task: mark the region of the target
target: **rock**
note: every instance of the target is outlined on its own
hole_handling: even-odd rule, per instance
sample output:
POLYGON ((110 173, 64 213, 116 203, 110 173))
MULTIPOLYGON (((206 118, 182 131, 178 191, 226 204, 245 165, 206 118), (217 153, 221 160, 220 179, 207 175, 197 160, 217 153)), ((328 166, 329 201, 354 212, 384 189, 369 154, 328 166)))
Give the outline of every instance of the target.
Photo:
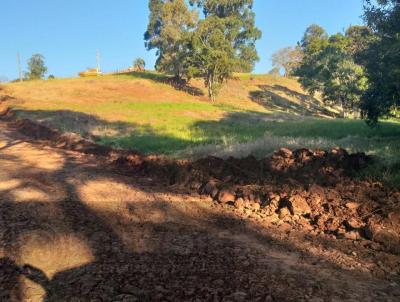
POLYGON ((341 148, 335 148, 331 150, 331 153, 335 155, 342 156, 347 156, 348 154, 348 153, 345 149, 341 148))
POLYGON ((211 196, 214 200, 217 199, 218 194, 219 192, 218 188, 214 188, 211 193, 211 196))
POLYGON ((291 214, 288 208, 284 207, 285 208, 281 208, 279 211, 279 217, 280 219, 284 219, 287 216, 291 214))
POLYGON ((198 181, 193 181, 192 183, 191 181, 190 187, 192 190, 196 190, 197 191, 201 188, 202 184, 198 181))
POLYGON ((275 152, 276 157, 277 156, 280 156, 284 158, 288 158, 292 157, 293 153, 292 151, 286 148, 281 148, 281 149, 275 152))
POLYGON ((235 208, 240 209, 244 209, 245 205, 245 202, 243 198, 240 198, 236 200, 234 204, 235 208))
POLYGON ((251 202, 250 204, 250 208, 255 211, 261 210, 260 209, 261 207, 259 203, 257 202, 251 202))
POLYGON ((400 252, 400 235, 395 231, 391 229, 384 228, 378 224, 376 223, 370 222, 364 230, 364 233, 367 238, 374 241, 382 244, 391 251, 395 253, 396 253, 400 252))
POLYGON ((202 193, 208 195, 212 195, 213 191, 216 189, 218 182, 215 180, 210 180, 210 181, 206 183, 202 190, 202 193))
POLYGON ((224 189, 220 191, 218 195, 218 201, 221 203, 225 204, 227 203, 234 202, 236 198, 235 199, 235 194, 234 194, 230 191, 226 189, 224 189))
POLYGON ((294 195, 290 197, 288 201, 288 207, 293 215, 300 215, 309 214, 311 213, 311 209, 307 202, 305 198, 304 198, 299 195, 294 195))
POLYGON ((349 209, 353 210, 357 210, 360 206, 360 204, 355 202, 347 202, 345 206, 349 209))
POLYGON ((325 197, 325 193, 323 188, 315 184, 314 184, 309 188, 308 192, 309 194, 309 199, 310 203, 314 205, 318 205, 322 203, 324 201, 325 197))
POLYGON ((365 225, 360 221, 353 217, 345 221, 346 228, 347 227, 351 229, 359 229, 365 225))
POLYGON ((359 233, 356 231, 350 231, 352 232, 348 232, 344 234, 344 237, 347 239, 354 240, 358 240, 360 237, 359 233))

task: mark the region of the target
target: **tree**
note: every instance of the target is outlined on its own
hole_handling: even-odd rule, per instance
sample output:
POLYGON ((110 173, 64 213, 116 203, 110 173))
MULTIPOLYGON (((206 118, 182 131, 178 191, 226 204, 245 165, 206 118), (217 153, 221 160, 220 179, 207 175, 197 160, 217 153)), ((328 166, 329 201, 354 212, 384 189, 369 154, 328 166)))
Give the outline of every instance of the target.
POLYGON ((47 72, 47 68, 44 61, 44 56, 40 54, 35 54, 29 59, 28 63, 28 67, 29 71, 26 75, 27 79, 32 80, 38 79, 42 79, 46 73, 47 72))
POLYGON ((185 65, 187 57, 190 52, 190 45, 191 33, 197 23, 197 13, 190 11, 188 6, 184 0, 150 0, 149 3, 150 14, 148 27, 145 36, 145 44, 148 50, 157 49, 157 54, 156 69, 180 79, 186 74, 185 65))
POLYGON ((301 41, 299 44, 303 50, 303 52, 309 55, 317 52, 324 47, 328 41, 328 35, 326 31, 320 26, 316 24, 312 24, 307 28, 301 41))
POLYGON ((350 39, 342 34, 337 34, 330 37, 325 41, 325 37, 321 40, 314 39, 312 44, 306 44, 305 49, 306 54, 303 61, 300 66, 296 71, 296 75, 300 76, 300 82, 304 88, 312 94, 318 91, 322 94, 324 101, 331 104, 340 105, 342 109, 343 117, 345 117, 347 112, 355 110, 359 106, 360 99, 368 84, 363 67, 355 63, 352 54, 349 50, 350 39), (307 49, 310 45, 313 49, 307 49))
POLYGON ((350 26, 346 31, 345 35, 348 40, 348 44, 347 49, 348 52, 353 58, 356 63, 361 65, 366 66, 368 59, 366 52, 370 46, 376 39, 376 37, 368 26, 350 26))
POLYGON ((275 76, 279 76, 281 75, 280 72, 280 68, 276 67, 273 67, 268 73, 268 74, 277 77, 275 76))
POLYGON ((287 47, 280 50, 279 50, 272 55, 272 60, 273 66, 274 66, 280 69, 281 67, 284 71, 285 78, 291 76, 294 70, 301 64, 303 57, 303 53, 300 47, 287 47))
POLYGON ((376 38, 369 46, 366 52, 367 60, 366 67, 366 71, 370 84, 369 88, 363 96, 361 108, 364 116, 373 124, 377 123, 379 118, 389 115, 391 112, 400 106, 400 4, 399 0, 380 0, 374 1, 366 0, 365 13, 365 18, 369 27, 371 28, 376 38))
POLYGON ((142 58, 136 58, 133 63, 134 70, 137 71, 145 71, 145 60, 142 58))
POLYGON ((251 71, 254 67, 255 63, 258 59, 255 43, 261 36, 261 32, 255 27, 255 15, 252 10, 253 0, 233 0, 229 1, 209 0, 190 0, 191 5, 196 5, 202 8, 205 18, 199 22, 197 29, 193 33, 191 43, 192 51, 189 60, 189 75, 199 75, 203 77, 208 91, 209 98, 214 101, 222 83, 230 77, 234 71, 241 70, 251 71))
POLYGON ((347 57, 342 53, 338 52, 333 55, 338 56, 329 62, 331 65, 327 69, 324 75, 322 92, 324 100, 328 103, 335 104, 341 105, 343 117, 346 117, 347 112, 352 112, 359 107, 360 98, 368 84, 362 67, 354 62, 351 57, 347 57))

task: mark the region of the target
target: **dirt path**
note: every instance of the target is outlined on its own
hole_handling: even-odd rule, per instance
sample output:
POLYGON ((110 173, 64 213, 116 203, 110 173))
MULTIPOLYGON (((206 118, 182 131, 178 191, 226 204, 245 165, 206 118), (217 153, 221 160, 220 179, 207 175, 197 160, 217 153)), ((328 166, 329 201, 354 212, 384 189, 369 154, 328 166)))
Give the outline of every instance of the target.
MULTIPOLYGON (((166 191, 151 180, 117 175, 97 158, 51 148, 30 142, 0 122, 0 301, 241 301, 400 301, 400 288, 396 275, 376 267, 376 253, 361 244, 338 242, 328 238, 316 239, 307 234, 263 223, 254 219, 244 219, 230 207, 218 205, 209 199, 166 191)), ((397 256, 384 254, 387 263, 399 261, 397 256)))

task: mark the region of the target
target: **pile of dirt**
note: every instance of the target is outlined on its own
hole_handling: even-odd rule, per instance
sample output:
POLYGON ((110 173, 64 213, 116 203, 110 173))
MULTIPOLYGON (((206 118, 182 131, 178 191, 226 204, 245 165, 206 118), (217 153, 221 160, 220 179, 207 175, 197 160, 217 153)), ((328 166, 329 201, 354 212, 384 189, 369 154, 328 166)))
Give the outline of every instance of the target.
MULTIPOLYGON (((28 119, 15 119, 9 123, 10 126, 16 129, 21 133, 40 142, 46 143, 51 146, 67 150, 75 151, 87 154, 102 156, 110 156, 114 153, 113 149, 106 146, 99 145, 74 133, 62 133, 59 131, 55 130, 36 122, 34 122, 28 119)), ((3 113, 3 117, 13 118, 12 111, 7 110, 3 113)))
POLYGON ((76 134, 65 134, 29 120, 12 119, 9 111, 6 115, 10 118, 9 124, 23 134, 55 147, 104 157, 121 173, 129 175, 141 175, 150 177, 159 183, 192 193, 210 196, 216 202, 234 207, 245 216, 265 220, 278 225, 283 224, 295 229, 304 229, 314 234, 323 234, 338 238, 346 238, 350 240, 369 240, 395 253, 400 253, 400 190, 369 181, 361 181, 354 177, 360 170, 368 166, 372 159, 363 153, 351 154, 339 148, 328 151, 301 149, 293 151, 286 149, 280 149, 271 156, 259 160, 251 156, 244 159, 207 157, 193 162, 169 160, 157 157, 144 156, 140 152, 117 150, 99 145, 76 134))
POLYGON ((294 150, 281 149, 272 156, 259 160, 252 156, 242 159, 230 158, 226 160, 214 157, 203 158, 194 162, 180 161, 168 161, 157 158, 142 157, 137 155, 121 156, 115 161, 120 170, 150 176, 174 187, 209 196, 218 203, 235 207, 243 216, 264 220, 278 225, 285 224, 290 228, 308 231, 313 234, 330 235, 333 239, 366 240, 372 242, 393 253, 400 253, 400 190, 386 187, 379 183, 359 180, 354 177, 359 171, 368 166, 372 159, 363 153, 350 154, 343 149, 337 148, 330 151, 315 151, 307 149, 294 150))
POLYGON ((314 151, 307 149, 295 150, 281 149, 272 156, 259 160, 253 157, 242 159, 230 158, 226 160, 210 157, 183 165, 178 169, 169 169, 178 173, 172 175, 171 183, 196 191, 201 194, 208 195, 219 203, 231 205, 246 216, 267 220, 277 224, 284 223, 295 229, 305 229, 316 234, 327 234, 335 238, 355 240, 367 239, 383 245, 387 249, 395 253, 400 253, 400 190, 386 187, 379 183, 358 180, 352 176, 368 165, 371 159, 363 153, 349 154, 344 149, 334 149, 330 151, 314 151))

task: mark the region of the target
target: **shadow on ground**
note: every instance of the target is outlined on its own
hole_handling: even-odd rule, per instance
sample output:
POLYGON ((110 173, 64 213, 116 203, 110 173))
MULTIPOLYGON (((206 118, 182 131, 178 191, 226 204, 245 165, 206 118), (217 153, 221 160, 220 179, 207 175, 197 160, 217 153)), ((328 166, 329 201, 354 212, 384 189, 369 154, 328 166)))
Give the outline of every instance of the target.
POLYGON ((329 117, 339 117, 339 115, 327 109, 322 102, 311 96, 297 92, 286 87, 279 85, 269 86, 271 85, 259 85, 259 90, 250 92, 250 98, 255 102, 265 107, 270 110, 277 110, 290 113, 304 116, 329 117))
MULTIPOLYGON (((297 301, 311 297, 335 297, 339 300, 373 296, 377 290, 386 290, 383 282, 367 283, 371 276, 357 271, 351 272, 335 265, 290 241, 278 240, 262 230, 256 231, 251 224, 223 211, 219 211, 180 194, 166 193, 167 188, 161 187, 154 183, 143 185, 137 179, 118 176, 110 172, 97 161, 58 151, 44 150, 30 146, 15 146, 11 145, 0 153, 1 170, 0 221, 0 286, 1 301, 23 301, 28 296, 45 301, 190 301, 195 297, 202 301, 297 301), (21 194, 27 192, 42 192, 40 196, 21 194), (29 148, 34 152, 35 156, 29 155, 29 148)), ((349 247, 335 245, 330 247, 346 254, 349 247)))
POLYGON ((34 121, 38 121, 48 127, 58 129, 64 132, 78 133, 84 137, 99 143, 118 148, 136 150, 149 154, 172 154, 177 151, 190 147, 206 144, 221 144, 227 139, 231 141, 247 141, 262 137, 266 131, 270 128, 269 122, 277 120, 287 120, 291 119, 285 115, 274 115, 262 114, 254 112, 233 112, 228 114, 222 119, 218 121, 203 121, 195 122, 189 129, 192 134, 190 140, 186 139, 182 139, 153 128, 149 125, 138 125, 134 123, 120 122, 111 122, 89 114, 67 110, 47 111, 49 110, 15 110, 18 117, 27 118, 34 121))
POLYGON ((151 80, 160 83, 167 84, 179 91, 182 91, 189 94, 193 96, 204 96, 204 94, 202 90, 198 88, 193 86, 188 82, 184 80, 175 78, 173 76, 169 76, 152 72, 131 72, 133 73, 125 74, 134 78, 138 78, 151 80))

